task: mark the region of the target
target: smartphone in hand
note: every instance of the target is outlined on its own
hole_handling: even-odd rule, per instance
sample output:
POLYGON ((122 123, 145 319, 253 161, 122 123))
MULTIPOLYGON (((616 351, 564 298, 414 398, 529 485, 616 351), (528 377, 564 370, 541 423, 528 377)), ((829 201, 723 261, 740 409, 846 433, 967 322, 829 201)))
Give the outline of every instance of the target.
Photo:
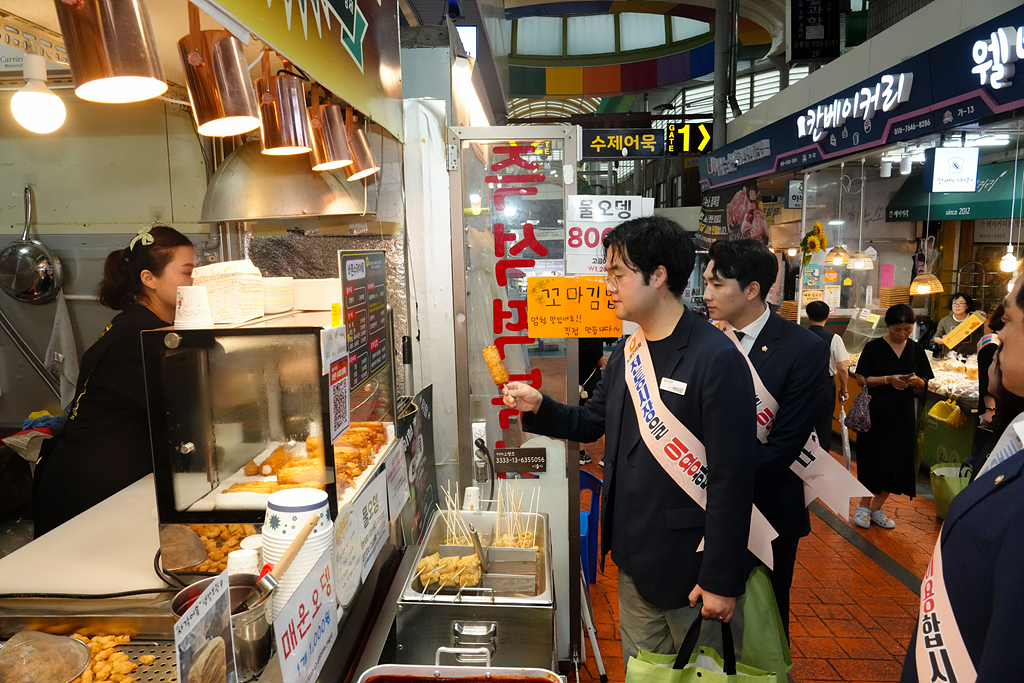
POLYGON ((908 373, 910 374, 906 374, 902 375, 902 379, 906 380, 911 378, 915 376, 915 373, 908 373))

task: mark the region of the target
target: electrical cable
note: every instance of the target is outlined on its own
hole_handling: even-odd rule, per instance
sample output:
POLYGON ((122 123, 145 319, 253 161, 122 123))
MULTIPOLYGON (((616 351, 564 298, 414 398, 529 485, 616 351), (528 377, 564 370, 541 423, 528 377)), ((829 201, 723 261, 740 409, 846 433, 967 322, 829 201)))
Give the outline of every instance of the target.
POLYGON ((0 599, 19 599, 32 598, 55 599, 108 599, 138 595, 169 593, 175 593, 182 589, 174 587, 161 587, 163 588, 142 589, 112 593, 96 594, 58 593, 4 593, 0 594, 0 599))

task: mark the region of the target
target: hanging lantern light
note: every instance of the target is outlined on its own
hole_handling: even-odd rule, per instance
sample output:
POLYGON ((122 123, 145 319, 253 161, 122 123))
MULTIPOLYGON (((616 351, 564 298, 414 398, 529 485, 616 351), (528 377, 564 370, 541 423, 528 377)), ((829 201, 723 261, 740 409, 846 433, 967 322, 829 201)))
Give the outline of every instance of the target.
POLYGON ((311 105, 308 111, 310 122, 313 146, 312 153, 313 171, 323 171, 346 167, 353 163, 352 155, 349 148, 348 139, 341 107, 335 104, 320 104, 319 86, 315 81, 311 87, 311 105))
POLYGON ((839 265, 847 265, 851 257, 849 253, 843 246, 838 246, 831 249, 826 256, 826 262, 830 264, 839 265))
POLYGON ((210 137, 225 137, 243 134, 260 126, 259 110, 249 73, 242 43, 227 31, 200 31, 199 9, 189 2, 189 18, 190 32, 177 42, 185 73, 188 93, 198 133, 210 137))
POLYGON ((281 73, 271 76, 270 71, 270 53, 268 49, 262 56, 262 77, 255 82, 260 112, 262 152, 268 155, 288 155, 308 153, 312 150, 310 128, 305 100, 305 92, 301 79, 291 74, 281 73))
POLYGON ((923 295, 940 294, 944 292, 943 285, 935 275, 929 272, 925 272, 915 277, 911 284, 910 291, 910 295, 923 295))
POLYGON ((104 103, 125 103, 147 100, 163 94, 168 88, 158 53, 147 9, 143 0, 56 0, 55 4, 74 82, 76 95, 85 100, 104 103))

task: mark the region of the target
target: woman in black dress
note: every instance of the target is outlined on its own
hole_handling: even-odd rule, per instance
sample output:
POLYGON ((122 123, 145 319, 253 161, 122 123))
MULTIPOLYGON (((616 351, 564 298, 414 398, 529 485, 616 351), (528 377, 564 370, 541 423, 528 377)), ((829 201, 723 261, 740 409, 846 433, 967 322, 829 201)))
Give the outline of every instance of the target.
POLYGON ((34 531, 36 538, 111 496, 153 470, 140 331, 170 326, 174 320, 177 286, 191 286, 195 255, 191 241, 172 227, 157 225, 141 230, 127 248, 114 251, 106 259, 103 279, 99 286, 100 303, 120 312, 83 356, 75 399, 67 408, 68 418, 61 435, 44 445, 34 480, 34 531))
POLYGON ((866 344, 857 365, 857 382, 870 393, 871 430, 857 435, 857 471, 859 480, 875 495, 862 498, 854 516, 854 522, 865 529, 873 523, 890 530, 896 524, 880 509, 891 492, 914 497, 916 490, 915 455, 916 419, 913 389, 923 389, 933 376, 925 349, 911 338, 914 325, 914 311, 905 303, 888 308, 885 317, 887 334, 866 344))

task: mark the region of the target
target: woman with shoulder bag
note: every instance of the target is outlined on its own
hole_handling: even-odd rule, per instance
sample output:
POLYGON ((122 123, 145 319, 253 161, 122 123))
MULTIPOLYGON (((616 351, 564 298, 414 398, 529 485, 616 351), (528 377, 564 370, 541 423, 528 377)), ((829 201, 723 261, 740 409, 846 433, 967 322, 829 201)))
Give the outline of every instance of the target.
POLYGON ((912 497, 916 494, 915 453, 916 419, 913 389, 923 389, 933 376, 924 348, 911 338, 914 325, 914 311, 906 303, 889 307, 885 315, 887 334, 866 344, 857 365, 857 381, 870 395, 870 429, 857 435, 857 478, 875 495, 862 498, 854 514, 855 524, 866 529, 873 523, 885 529, 892 529, 896 524, 880 509, 890 493, 903 494, 912 497))

